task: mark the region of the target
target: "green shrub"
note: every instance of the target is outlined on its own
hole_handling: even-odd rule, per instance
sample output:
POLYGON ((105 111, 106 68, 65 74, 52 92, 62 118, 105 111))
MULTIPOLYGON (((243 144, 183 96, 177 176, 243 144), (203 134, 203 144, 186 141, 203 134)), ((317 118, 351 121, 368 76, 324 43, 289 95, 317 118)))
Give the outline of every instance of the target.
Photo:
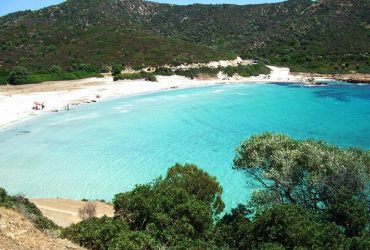
POLYGON ((219 213, 223 208, 223 203, 220 199, 222 193, 222 189, 215 178, 210 176, 206 173, 193 165, 187 165, 183 166, 178 164, 168 169, 167 176, 163 179, 158 179, 151 184, 137 186, 134 190, 116 195, 113 201, 116 216, 129 224, 131 230, 147 232, 162 243, 171 246, 175 246, 181 241, 188 239, 200 240, 208 236, 211 232, 213 221, 213 215, 219 213))
POLYGON ((113 79, 114 81, 123 80, 129 80, 144 79, 150 81, 157 81, 157 80, 154 74, 142 71, 138 73, 128 73, 115 75, 113 79))
POLYGON ((270 69, 264 65, 262 64, 253 64, 251 65, 239 65, 235 67, 229 66, 223 69, 222 71, 227 75, 230 77, 231 77, 235 74, 237 74, 243 77, 257 76, 261 74, 268 74, 270 73, 270 69))
POLYGON ((55 65, 51 67, 49 71, 52 73, 54 73, 59 74, 63 72, 63 70, 60 66, 56 65, 55 65))
POLYGON ((340 249, 340 247, 343 243, 344 237, 339 227, 332 223, 321 221, 319 217, 314 213, 299 206, 295 205, 278 205, 264 211, 260 214, 256 215, 249 231, 249 236, 251 241, 251 245, 259 248, 260 244, 271 242, 278 243, 284 246, 288 249, 340 249))
POLYGON ((170 68, 162 67, 157 67, 154 73, 156 74, 154 75, 158 75, 169 76, 174 75, 174 73, 170 68))
POLYGON ((94 218, 88 219, 62 230, 61 236, 70 240, 80 245, 89 249, 103 250, 108 249, 113 239, 121 235, 125 235, 129 233, 127 224, 120 220, 104 216, 101 218, 94 218))
POLYGON ((4 204, 7 198, 7 193, 5 189, 1 188, 0 189, 0 204, 4 204))
POLYGON ((101 77, 103 76, 99 73, 93 72, 80 71, 68 72, 62 71, 58 73, 50 73, 34 74, 30 74, 17 80, 17 84, 31 84, 49 81, 74 80, 81 79, 91 77, 101 77))
POLYGON ((113 65, 112 68, 112 76, 115 76, 121 74, 122 69, 123 71, 123 66, 120 64, 115 64, 117 65, 113 65))
POLYGON ((127 233, 121 234, 114 238, 111 242, 109 246, 109 249, 115 249, 120 250, 118 249, 133 250, 139 250, 143 249, 148 250, 153 250, 162 249, 162 245, 155 239, 148 234, 144 232, 134 231, 130 231, 127 233))
POLYGON ((0 85, 4 85, 8 84, 8 81, 9 77, 7 76, 0 76, 0 85))
POLYGON ((213 68, 208 67, 204 67, 189 69, 180 69, 175 71, 175 74, 187 77, 193 79, 198 77, 202 74, 208 75, 208 76, 212 77, 216 77, 218 73, 218 72, 222 72, 231 77, 235 74, 237 74, 243 77, 256 76, 260 75, 261 74, 268 74, 270 73, 270 69, 264 65, 262 64, 253 64, 251 65, 243 65, 223 67, 213 68))
POLYGON ((145 80, 149 81, 156 82, 157 80, 156 76, 153 74, 148 74, 145 79, 145 80))
POLYGON ((17 67, 14 67, 12 71, 11 71, 9 75, 8 80, 9 83, 14 85, 22 83, 24 80, 29 74, 28 70, 24 67, 20 66, 15 66, 17 67))

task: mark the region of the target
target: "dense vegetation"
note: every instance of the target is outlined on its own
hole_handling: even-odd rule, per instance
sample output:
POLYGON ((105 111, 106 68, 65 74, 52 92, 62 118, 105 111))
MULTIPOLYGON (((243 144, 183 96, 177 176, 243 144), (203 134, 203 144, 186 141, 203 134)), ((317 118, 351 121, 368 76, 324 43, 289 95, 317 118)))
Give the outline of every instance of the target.
POLYGON ((69 0, 62 4, 34 12, 28 11, 11 14, 0 18, 0 68, 9 70, 16 66, 24 66, 33 70, 48 69, 50 65, 58 65, 65 69, 72 64, 87 63, 91 65, 113 65, 118 63, 132 66, 139 65, 156 66, 226 59, 240 55, 244 58, 257 58, 271 64, 286 65, 297 71, 333 72, 370 72, 370 46, 369 42, 370 28, 370 8, 368 0, 290 0, 280 3, 241 6, 237 5, 198 5, 180 6, 147 2, 140 0, 69 0))
POLYGON ((187 69, 178 69, 174 71, 168 68, 162 67, 157 67, 153 74, 166 76, 173 75, 179 75, 187 77, 192 79, 199 78, 203 76, 208 77, 216 77, 219 72, 223 73, 229 77, 231 77, 237 74, 238 75, 244 77, 257 76, 261 74, 266 74, 266 75, 270 73, 270 69, 262 64, 254 64, 250 65, 243 65, 223 67, 212 68, 208 67, 203 67, 187 69))
POLYGON ((137 186, 134 190, 116 195, 113 201, 115 212, 115 218, 88 219, 63 230, 62 236, 90 249, 370 249, 369 183, 370 179, 370 152, 354 148, 343 149, 323 142, 310 140, 298 141, 279 134, 266 133, 258 136, 254 136, 242 143, 237 150, 234 162, 234 168, 245 173, 261 184, 260 189, 255 192, 248 203, 239 205, 228 213, 223 214, 222 188, 215 178, 193 165, 181 165, 177 164, 169 169, 166 176, 158 178, 151 183, 137 186))
POLYGON ((149 73, 144 71, 141 71, 137 73, 130 73, 116 74, 114 77, 114 81, 121 80, 131 80, 140 79, 144 79, 148 81, 157 81, 156 77, 153 73, 149 73))
POLYGON ((27 68, 20 66, 16 66, 10 72, 4 71, 3 72, 4 75, 0 75, 0 84, 13 84, 11 85, 28 84, 37 83, 47 81, 69 80, 73 80, 80 79, 90 77, 103 77, 98 71, 102 71, 101 69, 93 68, 89 66, 84 64, 79 65, 75 65, 69 69, 71 71, 64 71, 61 67, 57 66, 53 66, 48 70, 29 71, 27 68))
POLYGON ((0 188, 0 206, 16 210, 22 214, 27 218, 33 223, 34 223, 37 228, 41 230, 53 230, 58 228, 56 224, 55 224, 50 220, 43 216, 40 210, 32 203, 26 198, 21 195, 12 196, 7 194, 7 192, 2 188, 0 188))

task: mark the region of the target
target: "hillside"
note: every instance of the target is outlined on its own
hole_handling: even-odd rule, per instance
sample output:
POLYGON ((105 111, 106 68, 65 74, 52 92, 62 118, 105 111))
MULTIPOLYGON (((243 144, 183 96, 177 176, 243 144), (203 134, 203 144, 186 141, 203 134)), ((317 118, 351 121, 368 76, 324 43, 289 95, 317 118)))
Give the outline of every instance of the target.
POLYGON ((340 73, 352 71, 363 72, 370 72, 370 8, 368 0, 321 0, 314 2, 307 0, 291 0, 281 3, 254 5, 198 5, 181 6, 134 0, 69 0, 61 4, 33 12, 29 11, 14 13, 0 18, 0 64, 5 71, 19 64, 34 69, 49 69, 51 65, 57 64, 65 68, 84 63, 92 65, 111 65, 117 63, 134 66, 143 64, 153 66, 227 59, 240 55, 245 58, 260 58, 272 64, 289 66, 298 71, 309 71, 325 73, 340 73))
POLYGON ((65 249, 84 249, 66 240, 57 238, 42 232, 38 229, 22 215, 13 210, 0 207, 0 249, 15 250, 38 249, 62 250, 65 249))
POLYGON ((199 43, 216 48, 230 49, 245 58, 262 58, 279 65, 293 66, 298 70, 318 71, 323 70, 358 70, 369 71, 370 35, 370 8, 369 1, 363 0, 320 0, 314 3, 309 0, 290 0, 283 3, 239 6, 235 5, 209 5, 173 6, 167 11, 155 16, 151 21, 149 25, 164 35, 175 36, 187 41, 199 43))

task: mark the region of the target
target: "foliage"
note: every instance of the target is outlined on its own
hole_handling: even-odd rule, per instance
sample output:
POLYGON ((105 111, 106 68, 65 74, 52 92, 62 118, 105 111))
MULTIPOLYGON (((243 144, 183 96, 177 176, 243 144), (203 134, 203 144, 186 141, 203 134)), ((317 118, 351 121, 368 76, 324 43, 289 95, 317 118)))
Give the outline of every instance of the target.
POLYGON ((123 66, 120 64, 116 64, 112 66, 112 76, 115 76, 121 74, 122 69, 123 71, 123 66))
MULTIPOLYGON (((72 80, 75 80, 90 77, 102 77, 102 75, 93 71, 86 71, 82 70, 74 71, 67 72, 62 70, 62 68, 58 66, 51 67, 49 71, 45 70, 37 72, 38 71, 30 73, 25 67, 16 66, 10 73, 7 80, 8 83, 16 85, 23 84, 30 84, 43 82, 48 81, 72 80)), ((92 70, 85 67, 80 68, 78 67, 75 69, 81 69, 85 68, 87 70, 92 70)), ((1 75, 0 78, 1 81, 1 75)))
POLYGON ((155 70, 154 74, 156 75, 169 76, 174 75, 174 73, 170 68, 162 67, 157 67, 155 70))
POLYGON ((175 74, 178 75, 185 76, 185 77, 193 79, 199 77, 201 74, 210 76, 211 77, 216 77, 218 72, 221 70, 218 68, 202 67, 198 67, 200 68, 183 69, 179 69, 175 71, 175 74))
MULTIPOLYGON (((222 189, 215 178, 193 165, 176 165, 170 168, 164 178, 160 177, 149 184, 139 185, 131 191, 118 194, 113 199, 115 218, 89 219, 63 230, 63 236, 90 249, 236 249, 244 250, 255 249, 279 250, 284 249, 354 249, 364 250, 370 247, 368 194, 369 176, 369 152, 359 149, 341 148, 319 141, 306 140, 302 141, 291 139, 285 135, 266 133, 258 136, 253 136, 238 148, 234 162, 236 168, 250 175, 262 184, 248 204, 238 206, 222 216, 219 215, 224 206, 222 200, 222 189)), ((0 201, 4 202, 4 192, 0 191, 0 201)))
POLYGON ((270 209, 268 209, 257 215, 254 219, 249 232, 250 243, 258 249, 260 244, 271 243, 278 243, 288 249, 295 249, 299 248, 304 249, 339 249, 342 244, 343 244, 344 238, 339 228, 334 224, 320 221, 314 213, 296 205, 277 205, 270 209))
POLYGON ((331 197, 330 203, 325 210, 325 215, 327 220, 334 222, 345 229, 345 234, 349 237, 360 236, 366 233, 366 227, 369 234, 369 228, 367 228, 368 224, 370 220, 370 215, 366 206, 363 200, 358 198, 354 196, 352 192, 345 188, 341 188, 333 197, 331 197))
POLYGON ((157 81, 157 80, 154 74, 145 72, 146 71, 140 71, 142 72, 134 73, 127 73, 115 75, 113 79, 115 80, 113 81, 124 80, 129 80, 144 79, 148 81, 157 81))
POLYGON ((8 76, 0 76, 0 85, 6 85, 8 82, 8 76))
MULTIPOLYGON (((247 166, 263 166, 264 172, 275 167, 274 175, 266 175, 262 178, 274 178, 269 181, 263 179, 266 185, 261 188, 253 202, 268 201, 268 206, 239 205, 221 217, 216 216, 222 211, 224 205, 221 199, 222 189, 215 178, 193 165, 183 165, 177 164, 169 169, 165 177, 156 179, 151 183, 138 186, 130 192, 117 194, 113 201, 115 212, 115 218, 89 219, 63 230, 63 236, 83 246, 94 249, 222 249, 369 249, 369 211, 365 204, 367 192, 363 187, 369 184, 368 176, 358 178, 351 182, 351 188, 346 184, 354 177, 347 167, 346 156, 352 163, 355 173, 363 175, 362 169, 368 162, 366 157, 368 152, 357 149, 342 149, 322 142, 306 141, 296 141, 285 136, 266 133, 260 136, 254 136, 244 143, 237 151, 235 164, 244 163, 243 172, 247 166), (305 184, 299 188, 300 192, 310 194, 307 186, 313 185, 321 201, 304 200, 298 191, 289 194, 295 201, 283 196, 288 194, 279 192, 269 186, 280 186, 279 174, 284 176, 286 183, 305 184), (292 181, 292 176, 302 176, 293 162, 299 162, 300 169, 304 169, 305 178, 313 177, 309 185, 307 180, 292 181), (334 184, 330 180, 336 179, 343 188, 332 190, 334 184), (332 192, 327 192, 319 184, 320 190, 316 185, 323 182, 332 192), (339 166, 346 173, 344 177, 334 170, 339 166), (315 154, 307 149, 316 148, 315 154), (291 164, 284 164, 284 160, 291 164), (324 191, 325 197, 320 193, 324 191), (289 170, 295 174, 289 174, 289 170), (304 154, 300 155, 301 150, 304 154)), ((298 188, 292 185, 292 190, 298 188)))
POLYGON ((123 249, 128 250, 140 250, 144 249, 147 250, 152 250, 161 249, 162 247, 160 243, 155 239, 146 233, 145 232, 135 231, 130 231, 124 234, 121 234, 114 238, 110 244, 108 249, 117 250, 123 249))
POLYGON ((224 73, 230 77, 231 77, 236 74, 243 77, 257 76, 261 74, 265 74, 266 75, 270 73, 270 69, 264 65, 262 64, 253 64, 251 65, 239 65, 235 67, 229 66, 221 70, 224 72, 224 73))
POLYGON ((180 6, 141 1, 112 1, 92 0, 80 1, 72 0, 34 12, 28 11, 0 17, 0 64, 7 69, 17 66, 25 66, 32 70, 55 65, 66 67, 76 63, 86 62, 92 65, 100 63, 106 65, 123 64, 133 66, 147 65, 156 66, 168 64, 178 65, 183 63, 202 62, 223 59, 232 59, 237 54, 245 58, 263 59, 272 64, 291 66, 293 71, 305 71, 325 73, 340 73, 353 71, 362 72, 370 72, 370 65, 368 37, 370 32, 369 25, 370 8, 367 0, 328 0, 324 1, 292 0, 277 3, 253 5, 198 5, 180 6))
POLYGON ((118 194, 114 197, 115 218, 91 218, 71 226, 63 230, 62 236, 90 249, 158 249, 164 246, 171 247, 171 249, 218 249, 212 238, 213 219, 212 212, 219 213, 224 207, 221 197, 222 190, 215 178, 210 176, 205 172, 199 169, 194 165, 183 165, 177 164, 169 169, 165 178, 159 178, 150 184, 140 185, 130 192, 118 194))
MULTIPOLYGON (((234 168, 243 171, 261 184, 264 189, 264 197, 267 193, 270 202, 274 203, 289 204, 287 203, 297 204, 310 209, 321 209, 326 207, 330 204, 331 198, 336 195, 341 188, 347 188, 352 193, 358 196, 363 195, 368 184, 370 172, 370 152, 354 148, 343 149, 320 141, 305 140, 301 141, 291 139, 287 136, 279 134, 263 133, 265 134, 252 136, 249 140, 244 141, 237 150, 236 156, 234 160, 234 168), (277 198, 272 201, 271 198, 277 198)), ((262 201, 267 199, 258 199, 262 201)))
POLYGON ((183 166, 178 164, 168 170, 167 176, 163 179, 158 179, 151 184, 137 186, 133 191, 116 195, 113 201, 116 216, 126 221, 132 230, 144 230, 157 239, 163 244, 170 245, 175 245, 179 242, 185 239, 207 239, 210 235, 210 231, 213 222, 212 215, 212 210, 216 213, 222 211, 224 205, 221 199, 222 189, 215 179, 193 165, 187 165, 183 166))
POLYGON ((121 235, 125 235, 128 231, 128 227, 123 221, 110 218, 105 216, 101 218, 91 218, 83 221, 79 223, 73 225, 67 228, 62 231, 61 236, 67 238, 76 243, 80 245, 89 249, 93 249, 100 250, 108 249, 113 239, 121 235))
POLYGON ((54 230, 58 228, 56 224, 55 224, 50 220, 43 216, 41 211, 32 203, 26 198, 20 195, 12 196, 8 195, 4 188, 0 188, 0 206, 3 206, 7 208, 11 208, 16 210, 22 214, 34 224, 38 229, 45 230, 54 230))
POLYGON ((16 84, 20 84, 29 74, 28 70, 25 67, 17 66, 13 68, 13 69, 10 73, 8 78, 8 82, 11 84, 15 85, 16 84))
POLYGON ((51 67, 49 71, 53 73, 60 74, 64 71, 63 70, 60 66, 56 65, 55 65, 51 67))
POLYGON ((169 182, 176 187, 184 189, 188 193, 196 197, 207 204, 211 204, 212 209, 216 215, 221 213, 224 208, 224 204, 221 197, 223 190, 217 181, 216 178, 211 176, 207 173, 199 169, 196 165, 190 164, 180 165, 182 164, 176 164, 168 170, 166 178, 164 180, 169 182))
POLYGON ((232 249, 248 249, 250 244, 249 236, 249 232, 252 224, 248 216, 250 212, 245 205, 239 204, 237 207, 232 209, 231 213, 227 213, 219 220, 215 226, 215 240, 219 246, 223 246, 228 247, 232 249))
MULTIPOLYGON (((210 77, 216 77, 219 72, 221 72, 231 77, 237 74, 243 77, 256 76, 263 74, 269 74, 271 69, 262 64, 254 64, 250 65, 243 65, 213 68, 209 67, 203 67, 187 69, 179 69, 174 72, 174 74, 184 76, 192 79, 197 78, 203 75, 206 75, 210 77)), ((162 70, 158 71, 159 74, 164 73, 164 75, 168 75, 168 73, 162 69, 162 70)))

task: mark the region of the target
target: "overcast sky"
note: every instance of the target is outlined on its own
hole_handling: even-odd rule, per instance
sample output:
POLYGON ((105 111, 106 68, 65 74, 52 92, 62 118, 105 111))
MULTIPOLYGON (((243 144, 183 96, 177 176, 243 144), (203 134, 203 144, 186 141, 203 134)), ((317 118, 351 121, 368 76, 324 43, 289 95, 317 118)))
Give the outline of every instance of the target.
MULTIPOLYGON (((64 2, 64 0, 0 0, 0 16, 2 16, 16 11, 27 10, 31 9, 32 10, 36 10, 48 6, 64 2)), ((182 4, 183 5, 195 3, 212 4, 230 3, 239 4, 265 3, 270 2, 280 2, 283 0, 159 0, 155 2, 178 4, 182 4)))

